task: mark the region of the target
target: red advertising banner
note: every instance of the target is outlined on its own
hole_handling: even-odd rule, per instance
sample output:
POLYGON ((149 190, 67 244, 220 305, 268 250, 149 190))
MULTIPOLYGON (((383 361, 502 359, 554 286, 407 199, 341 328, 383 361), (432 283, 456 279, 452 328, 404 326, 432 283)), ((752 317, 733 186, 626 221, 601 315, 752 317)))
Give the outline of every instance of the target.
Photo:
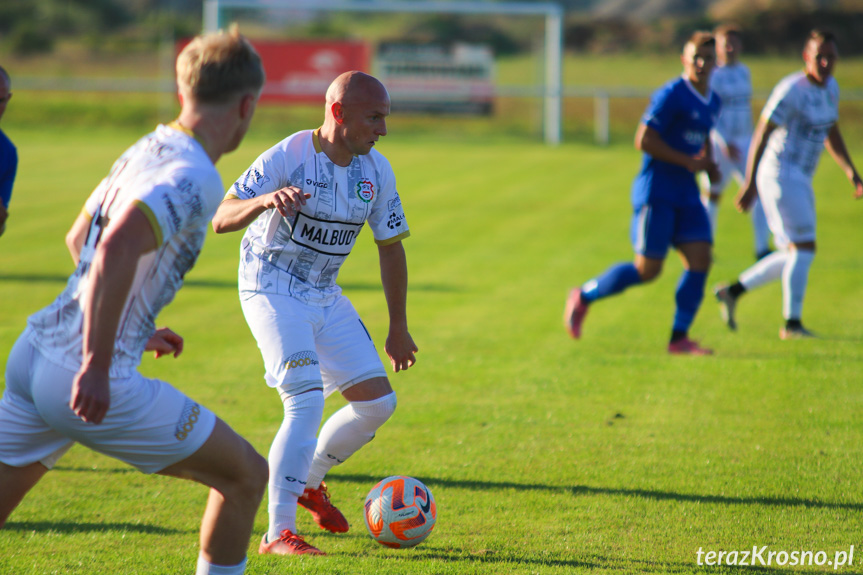
MULTIPOLYGON (((287 41, 251 40, 262 59, 266 75, 266 82, 263 89, 260 101, 264 103, 294 103, 323 104, 325 100, 325 93, 332 80, 345 71, 358 70, 366 72, 370 71, 370 46, 364 41, 287 41)), ((185 40, 177 43, 177 54, 190 41, 185 40)))
POLYGON ((325 103, 324 95, 330 83, 341 73, 352 70, 370 71, 370 49, 367 43, 360 41, 253 41, 254 46, 262 58, 266 74, 266 81, 261 98, 261 102, 285 103, 325 103))

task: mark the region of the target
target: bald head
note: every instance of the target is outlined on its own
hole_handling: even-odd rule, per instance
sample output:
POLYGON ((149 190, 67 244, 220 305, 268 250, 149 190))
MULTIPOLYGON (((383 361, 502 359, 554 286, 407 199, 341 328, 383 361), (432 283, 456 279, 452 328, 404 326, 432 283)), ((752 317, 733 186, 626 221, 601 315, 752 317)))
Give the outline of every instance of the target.
POLYGON ((329 87, 326 94, 326 104, 329 109, 334 102, 339 102, 345 105, 353 105, 361 102, 378 101, 389 98, 387 91, 381 82, 372 76, 358 71, 349 71, 338 76, 329 87))
POLYGON ((379 138, 387 134, 386 119, 390 112, 390 98, 386 89, 380 81, 370 75, 357 71, 350 71, 340 75, 330 85, 326 94, 325 117, 320 134, 322 147, 332 161, 341 166, 349 165, 353 156, 369 154, 379 138))

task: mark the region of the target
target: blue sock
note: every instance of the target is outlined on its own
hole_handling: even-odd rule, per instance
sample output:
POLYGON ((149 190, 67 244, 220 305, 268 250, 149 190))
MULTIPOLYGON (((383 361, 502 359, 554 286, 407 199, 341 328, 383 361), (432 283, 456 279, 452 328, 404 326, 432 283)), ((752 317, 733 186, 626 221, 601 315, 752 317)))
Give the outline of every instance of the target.
POLYGON ((688 332, 702 301, 707 277, 707 272, 698 272, 689 270, 685 270, 682 275, 676 291, 676 302, 677 306, 674 318, 673 331, 688 332))
POLYGON ((582 296, 586 302, 591 302, 620 293, 631 286, 642 283, 639 273, 633 263, 621 263, 613 266, 607 270, 600 276, 585 283, 582 288, 582 296))

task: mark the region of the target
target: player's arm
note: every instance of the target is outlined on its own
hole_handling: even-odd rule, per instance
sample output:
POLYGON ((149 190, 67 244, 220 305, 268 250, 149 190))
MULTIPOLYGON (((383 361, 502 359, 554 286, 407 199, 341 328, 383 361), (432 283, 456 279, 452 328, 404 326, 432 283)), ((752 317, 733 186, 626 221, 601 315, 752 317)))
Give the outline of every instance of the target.
POLYGON ((746 173, 745 179, 739 191, 735 201, 738 210, 743 211, 747 211, 758 194, 756 180, 757 169, 764 154, 770 135, 778 126, 767 118, 762 117, 753 133, 747 160, 746 173))
POLYGON ((65 238, 66 244, 72 258, 76 266, 78 265, 81 251, 85 242, 92 218, 86 211, 82 210, 71 227, 65 238))
POLYGON ((704 154, 696 156, 690 156, 669 146, 658 131, 644 123, 640 123, 635 136, 635 147, 639 150, 658 160, 683 167, 693 173, 708 169, 713 162, 704 154))
POLYGON ((157 236, 149 219, 141 209, 133 205, 114 218, 97 247, 90 265, 89 275, 90 279, 82 299, 85 303, 83 311, 83 363, 74 380, 70 406, 77 415, 85 421, 97 424, 103 420, 110 406, 109 373, 119 319, 129 293, 140 257, 157 248, 157 236))
POLYGON ((409 333, 406 315, 406 307, 408 276, 405 252, 401 240, 387 245, 378 245, 382 283, 389 314, 389 330, 385 346, 385 350, 390 359, 395 372, 407 369, 415 364, 416 360, 415 354, 418 350, 409 333))
POLYGON ((290 218, 297 214, 305 204, 311 194, 304 194, 300 189, 293 186, 287 186, 269 193, 246 199, 242 199, 235 195, 229 193, 219 206, 212 222, 213 229, 217 233, 225 233, 243 229, 253 222, 260 214, 270 209, 276 209, 282 217, 290 218))
POLYGON ((825 147, 833 158, 844 172, 855 188, 855 197, 859 199, 863 196, 863 183, 852 161, 842 136, 837 122, 831 128, 825 141, 825 147))

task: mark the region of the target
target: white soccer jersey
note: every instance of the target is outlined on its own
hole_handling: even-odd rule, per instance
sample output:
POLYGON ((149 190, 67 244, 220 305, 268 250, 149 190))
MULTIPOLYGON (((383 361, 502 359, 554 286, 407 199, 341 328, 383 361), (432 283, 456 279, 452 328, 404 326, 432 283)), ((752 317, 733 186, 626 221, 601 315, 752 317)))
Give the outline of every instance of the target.
POLYGON ((100 235, 111 219, 132 204, 136 204, 150 219, 159 247, 140 258, 129 296, 120 318, 110 372, 112 378, 130 377, 140 362, 146 343, 155 331, 155 318, 161 309, 171 301, 182 283, 184 274, 194 265, 203 244, 209 224, 223 195, 223 185, 218 172, 200 144, 187 134, 166 126, 159 126, 155 131, 139 140, 116 161, 110 173, 88 198, 84 210, 92 219, 76 272, 71 276, 65 289, 53 303, 30 317, 31 341, 46 357, 61 366, 77 371, 82 362, 83 295, 89 279, 88 273, 100 235))
POLYGON ((274 209, 263 212, 247 229, 241 242, 239 290, 290 295, 310 305, 328 306, 333 304, 341 292, 336 283, 338 271, 353 247, 364 223, 368 221, 377 244, 387 245, 407 237, 409 232, 390 163, 376 149, 363 156, 355 156, 348 167, 336 166, 321 149, 318 132, 302 131, 290 136, 262 154, 228 191, 226 197, 235 197, 243 200, 269 193, 290 185, 301 189, 311 196, 300 213, 290 219, 284 218, 274 209))
POLYGON ((753 128, 751 105, 752 91, 750 72, 747 66, 740 63, 715 68, 710 79, 710 86, 720 97, 722 105, 715 129, 725 141, 743 148, 747 147, 753 128))
POLYGON ((759 169, 775 174, 781 172, 798 172, 811 179, 816 168, 824 147, 824 142, 830 130, 838 118, 839 87, 835 79, 831 76, 824 87, 811 82, 803 72, 797 72, 786 77, 774 88, 761 115, 778 126, 770 135, 759 169))

